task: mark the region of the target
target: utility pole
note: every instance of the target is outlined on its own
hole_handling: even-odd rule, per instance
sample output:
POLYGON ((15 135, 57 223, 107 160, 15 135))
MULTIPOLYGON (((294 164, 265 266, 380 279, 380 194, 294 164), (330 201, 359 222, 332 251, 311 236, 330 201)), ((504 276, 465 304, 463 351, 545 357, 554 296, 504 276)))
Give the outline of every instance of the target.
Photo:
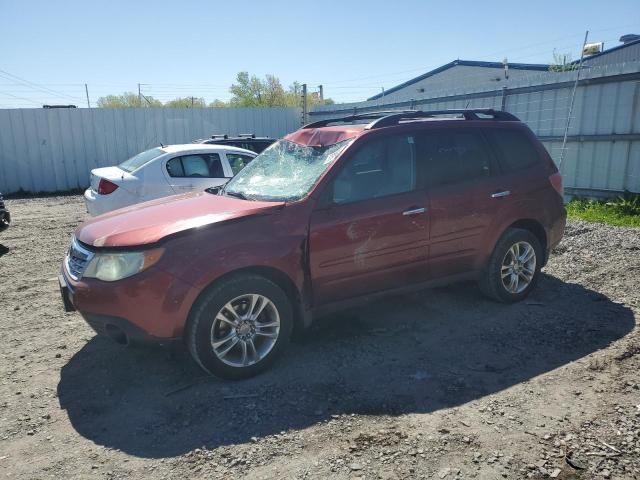
POLYGON ((141 108, 142 104, 141 85, 139 82, 138 85, 138 95, 139 105, 141 108))
POLYGON ((194 106, 194 98, 192 95, 191 100, 191 108, 195 107, 194 106))
POLYGON ((88 87, 86 83, 83 85, 85 86, 85 90, 87 103, 87 107, 90 108, 91 108, 90 100, 89 96, 88 87))
POLYGON ((305 83, 303 84, 302 85, 302 123, 303 125, 307 123, 308 108, 307 99, 307 84, 305 83))
POLYGON ((567 120, 564 133, 561 153, 558 165, 558 168, 560 168, 562 164, 565 154, 566 146, 570 124, 574 106, 576 92, 578 85, 580 77, 584 56, 585 45, 586 45, 588 38, 589 31, 587 30, 585 34, 584 40, 581 51, 581 55, 574 84, 573 89, 571 96, 567 120))
POLYGON ((321 103, 324 99, 323 90, 323 85, 319 85, 318 87, 319 91, 319 96, 321 103))

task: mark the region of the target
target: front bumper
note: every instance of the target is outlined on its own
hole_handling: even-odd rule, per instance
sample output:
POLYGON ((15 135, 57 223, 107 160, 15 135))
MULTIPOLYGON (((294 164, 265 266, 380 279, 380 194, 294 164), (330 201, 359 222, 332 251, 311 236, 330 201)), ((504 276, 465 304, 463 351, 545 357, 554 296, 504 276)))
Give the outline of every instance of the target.
POLYGON ((198 292, 191 286, 157 268, 151 268, 137 275, 115 282, 106 282, 90 278, 83 278, 77 281, 69 277, 63 264, 59 278, 60 290, 63 304, 66 311, 78 311, 89 325, 99 334, 105 334, 123 343, 137 342, 148 343, 168 343, 182 336, 188 314, 198 292))
POLYGON ((99 335, 108 336, 118 343, 128 345, 166 345, 174 343, 180 340, 180 337, 172 338, 164 338, 152 336, 147 332, 125 319, 113 316, 108 316, 89 314, 82 314, 82 315, 87 324, 99 335))
POLYGON ((11 217, 9 211, 5 209, 0 209, 0 231, 6 230, 9 226, 11 222, 11 217))

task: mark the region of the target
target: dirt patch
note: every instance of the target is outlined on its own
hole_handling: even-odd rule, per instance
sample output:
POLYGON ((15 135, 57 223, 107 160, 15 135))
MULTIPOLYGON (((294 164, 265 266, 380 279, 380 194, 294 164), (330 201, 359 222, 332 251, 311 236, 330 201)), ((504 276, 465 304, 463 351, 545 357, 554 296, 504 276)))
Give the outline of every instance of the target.
POLYGON ((547 266, 539 287, 525 302, 507 307, 484 299, 472 283, 384 300, 323 319, 303 341, 296 343, 269 373, 247 381, 230 383, 204 377, 184 351, 152 348, 128 349, 94 335, 77 314, 63 312, 55 279, 71 233, 85 216, 80 196, 8 200, 15 224, 0 236, 0 373, 0 469, 8 478, 147 478, 474 478, 640 478, 640 336, 636 325, 640 306, 640 236, 639 231, 571 221, 566 237, 547 266))

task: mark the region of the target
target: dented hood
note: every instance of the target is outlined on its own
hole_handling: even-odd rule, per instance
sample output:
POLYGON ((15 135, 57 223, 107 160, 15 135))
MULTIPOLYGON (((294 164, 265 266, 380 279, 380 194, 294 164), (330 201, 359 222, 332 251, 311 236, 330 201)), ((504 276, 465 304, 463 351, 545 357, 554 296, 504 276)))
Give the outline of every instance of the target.
POLYGON ((121 209, 96 217, 82 224, 76 231, 75 237, 83 243, 95 247, 127 247, 154 243, 170 235, 190 229, 202 227, 232 219, 244 217, 265 212, 283 205, 285 202, 270 202, 248 201, 225 196, 220 196, 201 192, 163 198, 121 209))

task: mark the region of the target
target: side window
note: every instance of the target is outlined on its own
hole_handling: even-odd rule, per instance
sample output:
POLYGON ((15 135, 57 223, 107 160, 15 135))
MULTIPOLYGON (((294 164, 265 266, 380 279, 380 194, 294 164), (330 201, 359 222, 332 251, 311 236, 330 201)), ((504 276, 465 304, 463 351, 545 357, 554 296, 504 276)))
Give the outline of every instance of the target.
POLYGON ((404 135, 374 139, 360 148, 346 163, 334 181, 333 188, 333 202, 339 204, 387 196, 414 190, 416 186, 415 161, 415 155, 413 137, 404 135))
POLYGON ((539 160, 539 155, 534 146, 524 133, 516 130, 508 129, 502 129, 498 130, 487 130, 486 133, 499 159, 504 171, 509 172, 525 169, 535 164, 539 160))
POLYGON ((247 155, 240 154, 234 153, 226 153, 226 156, 232 170, 234 176, 247 165, 254 159, 247 155))
POLYGON ((487 176, 490 174, 490 156, 483 138, 479 132, 467 130, 433 130, 420 133, 417 139, 417 153, 418 161, 424 169, 427 184, 431 186, 445 185, 487 176))
POLYGON ((224 174, 220 156, 216 153, 206 154, 187 155, 180 157, 173 158, 167 162, 167 171, 171 177, 211 178, 224 178, 224 174))
POLYGON ((176 157, 169 160, 166 165, 167 171, 171 177, 184 177, 184 171, 182 167, 181 157, 176 157))

